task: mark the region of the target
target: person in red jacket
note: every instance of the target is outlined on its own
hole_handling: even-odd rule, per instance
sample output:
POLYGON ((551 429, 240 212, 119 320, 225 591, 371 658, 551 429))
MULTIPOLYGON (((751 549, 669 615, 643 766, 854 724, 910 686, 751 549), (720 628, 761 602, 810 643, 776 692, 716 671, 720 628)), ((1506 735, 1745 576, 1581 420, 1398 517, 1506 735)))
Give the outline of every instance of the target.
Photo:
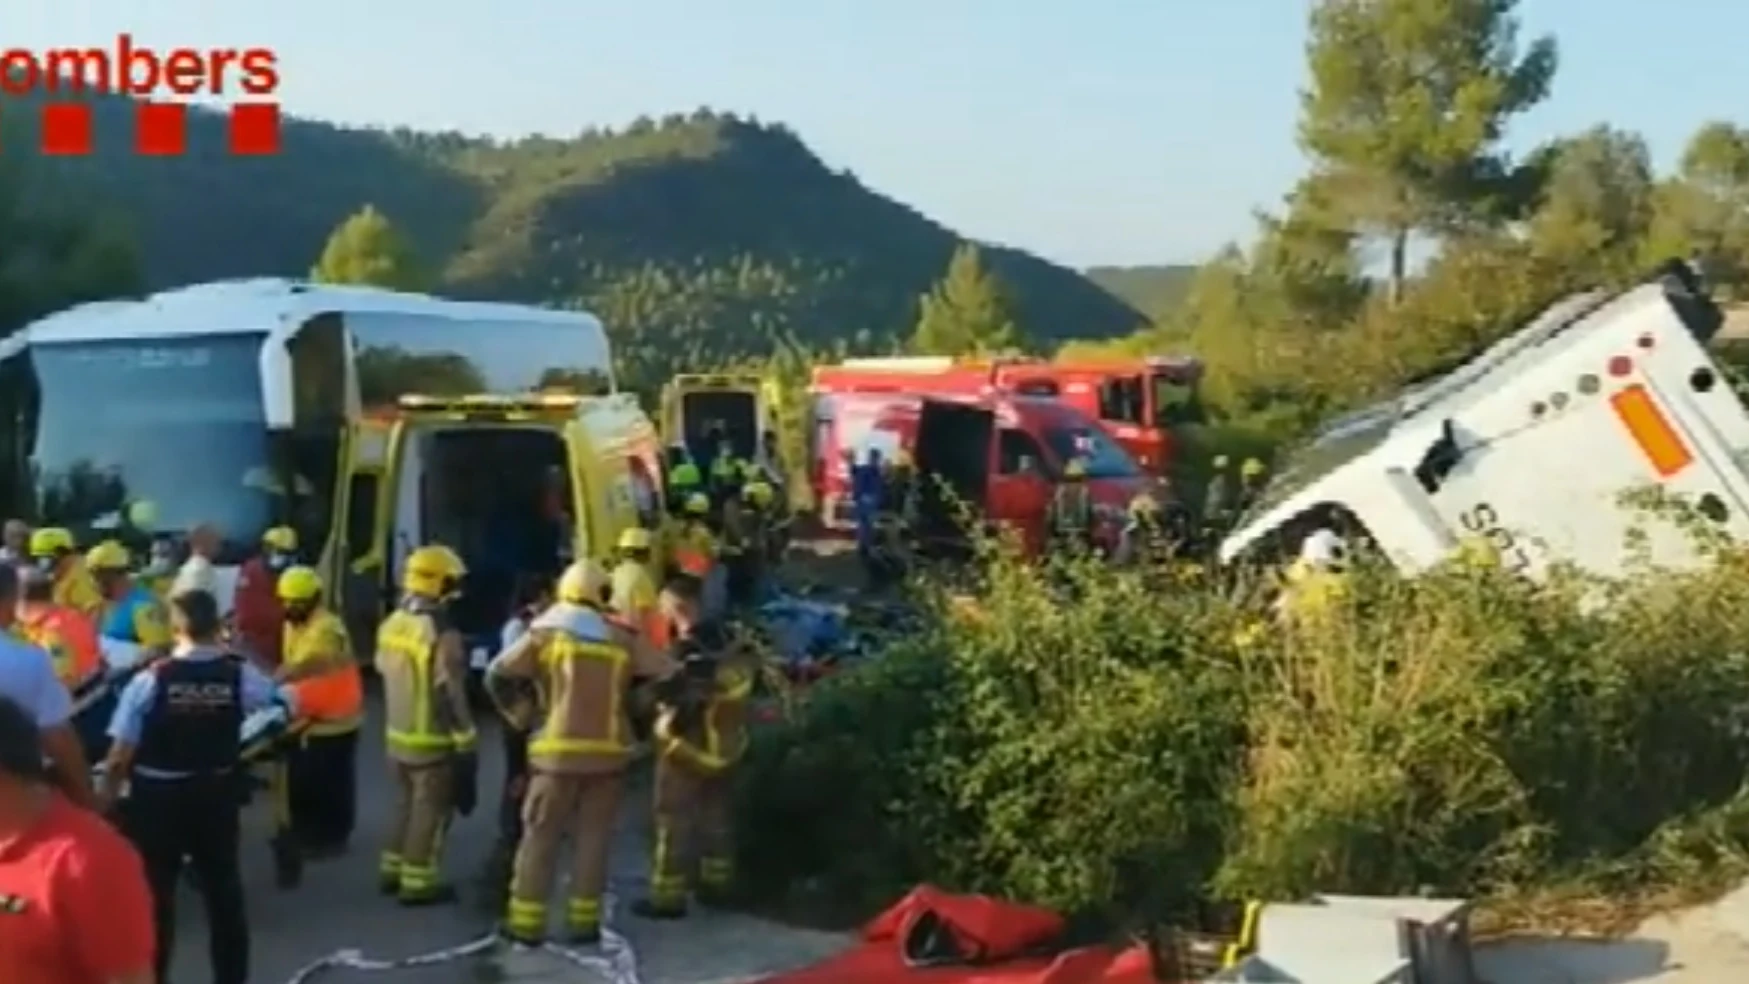
POLYGON ((0 980, 10 984, 153 984, 155 943, 153 913, 141 859, 122 836, 97 814, 75 806, 55 791, 46 772, 40 734, 29 714, 11 701, 0 697, 0 980))
POLYGON ((298 536, 294 529, 283 525, 268 530, 263 536, 261 552, 246 562, 240 569, 234 604, 236 630, 247 652, 266 670, 276 669, 282 661, 283 629, 283 607, 277 593, 278 579, 283 572, 298 562, 298 536))

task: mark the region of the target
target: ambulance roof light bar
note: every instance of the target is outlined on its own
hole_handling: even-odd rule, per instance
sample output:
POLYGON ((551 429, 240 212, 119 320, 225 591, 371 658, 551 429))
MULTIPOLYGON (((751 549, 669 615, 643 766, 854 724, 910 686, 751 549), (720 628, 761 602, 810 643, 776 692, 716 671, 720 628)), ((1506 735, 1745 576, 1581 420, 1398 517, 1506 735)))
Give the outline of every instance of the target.
POLYGON ((435 396, 420 394, 405 394, 398 398, 398 405, 403 410, 465 412, 470 410, 539 412, 544 411, 575 411, 587 398, 573 393, 548 392, 519 394, 472 394, 456 396, 435 396))

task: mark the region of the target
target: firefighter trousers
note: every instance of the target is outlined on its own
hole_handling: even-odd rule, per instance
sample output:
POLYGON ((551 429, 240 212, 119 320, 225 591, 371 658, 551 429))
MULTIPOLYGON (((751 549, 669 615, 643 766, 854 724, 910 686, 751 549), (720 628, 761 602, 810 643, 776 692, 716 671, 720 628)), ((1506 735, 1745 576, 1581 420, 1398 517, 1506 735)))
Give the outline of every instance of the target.
POLYGON ((356 810, 356 764, 358 730, 335 734, 314 734, 301 737, 288 753, 289 810, 292 828, 303 848, 317 852, 334 852, 345 848, 354 829, 356 810))
POLYGON ((534 942, 545 937, 548 904, 560 841, 569 832, 573 846, 571 896, 566 909, 568 931, 575 937, 591 938, 599 934, 613 830, 625 782, 624 770, 590 774, 568 774, 535 770, 529 778, 523 805, 523 833, 515 855, 504 928, 512 938, 534 942))
POLYGON ((395 788, 395 805, 389 839, 381 858, 380 874, 384 890, 394 892, 402 901, 414 904, 442 899, 449 893, 439 879, 439 864, 453 806, 454 769, 447 758, 436 762, 414 765, 392 760, 389 765, 395 788))
POLYGON ((702 894, 720 896, 730 889, 733 878, 731 803, 733 769, 708 775, 679 763, 671 754, 659 758, 656 771, 650 905, 661 910, 684 910, 695 871, 702 894))

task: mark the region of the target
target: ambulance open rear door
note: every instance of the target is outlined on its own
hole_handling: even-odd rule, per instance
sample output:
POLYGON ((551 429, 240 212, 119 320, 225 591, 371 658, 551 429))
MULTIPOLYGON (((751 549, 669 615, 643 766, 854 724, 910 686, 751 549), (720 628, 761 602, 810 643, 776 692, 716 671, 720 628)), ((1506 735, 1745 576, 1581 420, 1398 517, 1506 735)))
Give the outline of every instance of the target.
POLYGON ((362 663, 373 657, 376 631, 392 597, 388 553, 392 481, 389 474, 404 431, 399 420, 364 420, 349 426, 342 440, 332 525, 320 564, 331 605, 336 606, 350 633, 355 653, 362 663))
POLYGON ((739 458, 758 460, 767 441, 767 433, 776 433, 777 393, 776 386, 757 373, 680 374, 664 387, 659 412, 663 438, 670 445, 683 441, 695 462, 704 463, 715 453, 708 438, 714 427, 721 426, 739 458))

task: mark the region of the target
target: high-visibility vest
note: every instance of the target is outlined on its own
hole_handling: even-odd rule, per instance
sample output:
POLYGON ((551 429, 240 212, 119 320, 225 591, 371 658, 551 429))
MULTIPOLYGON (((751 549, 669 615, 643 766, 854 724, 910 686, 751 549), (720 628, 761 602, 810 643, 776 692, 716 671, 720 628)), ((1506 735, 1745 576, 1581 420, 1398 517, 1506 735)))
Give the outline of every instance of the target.
POLYGON ((56 605, 32 606, 21 614, 19 625, 26 639, 49 653, 57 676, 73 699, 75 714, 94 703, 103 694, 104 668, 96 627, 90 620, 72 608, 56 605))
POLYGON ((696 523, 690 523, 683 526, 678 532, 674 546, 674 564, 681 572, 702 579, 708 575, 714 562, 715 542, 708 530, 696 523))
POLYGON ((286 622, 283 631, 282 651, 286 667, 295 668, 302 662, 338 654, 346 657, 346 666, 292 684, 299 715, 311 721, 307 734, 314 736, 328 736, 352 733, 362 722, 364 694, 360 670, 352 658, 350 642, 342 621, 333 613, 323 610, 315 613, 302 625, 286 622))
POLYGON ((103 597, 82 558, 73 558, 66 571, 56 578, 53 587, 53 599, 55 604, 73 609, 89 617, 96 617, 103 604, 103 597))
POLYGON ((458 751, 471 751, 476 744, 477 734, 470 728, 458 729, 440 726, 438 702, 448 696, 439 692, 436 663, 439 634, 434 618, 428 614, 402 609, 389 615, 379 627, 375 662, 384 684, 385 736, 388 752, 399 761, 416 764, 438 761, 458 751))
POLYGON ((739 761, 747 746, 746 705, 753 689, 753 674, 741 668, 725 667, 719 670, 715 683, 716 691, 708 702, 696 733, 688 734, 678 725, 677 716, 671 708, 658 717, 654 734, 663 760, 677 763, 691 771, 708 775, 721 773, 739 761))

